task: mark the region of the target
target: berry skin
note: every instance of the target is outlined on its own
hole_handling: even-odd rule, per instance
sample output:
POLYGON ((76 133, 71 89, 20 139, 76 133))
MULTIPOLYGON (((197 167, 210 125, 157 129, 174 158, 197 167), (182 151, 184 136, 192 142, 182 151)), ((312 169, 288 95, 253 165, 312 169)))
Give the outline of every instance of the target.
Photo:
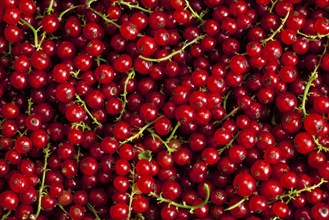
POLYGON ((250 196, 256 189, 256 182, 255 180, 250 174, 246 173, 240 173, 235 177, 233 182, 233 186, 236 191, 236 193, 243 197, 250 196))

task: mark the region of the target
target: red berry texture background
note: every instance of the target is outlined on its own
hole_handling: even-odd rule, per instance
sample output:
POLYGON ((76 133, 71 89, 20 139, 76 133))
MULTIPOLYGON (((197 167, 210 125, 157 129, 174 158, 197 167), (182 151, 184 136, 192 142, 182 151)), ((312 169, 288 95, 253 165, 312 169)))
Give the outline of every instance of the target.
POLYGON ((233 220, 237 219, 256 220, 329 220, 329 0, 64 0, 0 0, 0 220, 188 220, 192 219, 213 220, 233 220))

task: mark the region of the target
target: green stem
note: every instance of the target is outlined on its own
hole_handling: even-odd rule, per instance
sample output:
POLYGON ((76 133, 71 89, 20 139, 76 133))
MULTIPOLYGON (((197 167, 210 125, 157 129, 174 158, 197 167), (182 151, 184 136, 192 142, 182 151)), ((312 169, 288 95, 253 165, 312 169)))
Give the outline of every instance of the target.
POLYGON ((54 0, 50 0, 49 6, 46 11, 49 16, 51 13, 53 13, 54 9, 53 8, 54 0))
POLYGON ((319 66, 317 65, 311 75, 309 79, 306 84, 302 99, 301 109, 302 109, 304 117, 305 116, 309 114, 306 111, 306 103, 308 94, 311 86, 312 86, 312 82, 316 79, 318 75, 317 74, 317 70, 319 66))
POLYGON ((87 203, 87 208, 94 214, 95 218, 95 220, 101 220, 101 219, 98 214, 94 207, 89 203, 87 203))
POLYGON ((269 13, 273 13, 272 12, 275 6, 278 1, 279 0, 272 1, 274 0, 271 0, 271 4, 272 3, 270 10, 269 8, 269 13))
POLYGON ((79 79, 79 76, 80 70, 76 70, 78 71, 70 71, 70 74, 73 78, 78 79, 79 79))
POLYGON ((328 37, 328 35, 319 35, 321 34, 313 35, 308 35, 304 33, 299 30, 297 30, 297 34, 298 34, 306 38, 306 39, 313 40, 317 39, 321 39, 325 37, 328 37))
POLYGON ((127 100, 127 96, 128 92, 127 89, 129 81, 129 80, 134 78, 135 76, 135 71, 133 67, 130 72, 128 74, 126 78, 124 83, 123 94, 121 94, 123 100, 122 101, 122 109, 119 116, 116 119, 116 121, 119 121, 122 117, 125 111, 126 106, 128 101, 127 100))
POLYGON ((167 143, 171 142, 169 141, 175 137, 175 134, 177 130, 180 126, 181 125, 180 122, 177 122, 170 135, 165 142, 167 143))
POLYGON ((220 156, 223 152, 231 147, 236 138, 236 136, 234 136, 230 141, 228 144, 223 147, 219 149, 218 148, 218 153, 220 156))
POLYGON ((12 211, 10 209, 6 214, 1 217, 1 220, 6 220, 7 218, 8 217, 9 217, 12 211))
POLYGON ((210 196, 210 189, 208 185, 209 184, 204 184, 204 187, 206 191, 206 196, 203 202, 199 204, 194 206, 188 205, 184 202, 183 203, 183 204, 178 203, 162 197, 162 194, 158 195, 152 191, 149 195, 156 198, 159 204, 160 203, 164 203, 162 202, 168 203, 169 206, 174 206, 178 208, 188 209, 191 214, 193 214, 195 209, 197 209, 201 208, 208 203, 210 196))
POLYGON ((228 91, 223 98, 223 107, 226 111, 226 108, 227 100, 229 96, 232 92, 232 89, 228 90, 228 91))
POLYGON ((81 129, 82 131, 89 130, 89 131, 91 130, 90 126, 85 123, 86 122, 81 121, 80 122, 76 122, 71 124, 71 128, 77 129, 81 129))
POLYGON ((101 57, 102 56, 97 56, 96 59, 97 66, 100 66, 101 62, 106 63, 107 63, 107 60, 101 57))
POLYGON ((25 25, 33 32, 34 46, 37 49, 35 50, 39 50, 42 48, 39 48, 40 43, 39 45, 38 35, 38 31, 40 30, 40 26, 38 29, 36 29, 29 23, 25 20, 21 18, 20 17, 20 22, 25 25))
POLYGON ((208 11, 204 11, 206 12, 200 14, 200 15, 194 11, 194 10, 191 6, 189 2, 189 0, 185 0, 186 9, 187 7, 192 14, 192 16, 196 18, 200 21, 201 21, 201 24, 205 23, 204 22, 203 17, 206 13, 208 11))
POLYGON ((329 152, 329 148, 326 147, 319 143, 318 139, 313 135, 314 136, 312 136, 316 145, 318 149, 318 151, 329 152))
POLYGON ((123 141, 120 141, 120 143, 121 145, 127 143, 131 142, 135 139, 143 136, 144 131, 148 129, 152 124, 154 124, 155 121, 151 121, 153 122, 150 122, 141 128, 139 128, 139 131, 127 139, 123 141))
POLYGON ((175 152, 175 149, 173 149, 168 145, 171 140, 175 137, 175 133, 179 127, 180 126, 180 122, 177 122, 177 123, 173 129, 170 135, 165 141, 157 134, 151 129, 148 129, 148 130, 151 134, 153 138, 154 140, 154 138, 158 138, 164 145, 167 149, 168 152, 171 153, 175 152))
POLYGON ((160 62, 164 61, 169 60, 174 56, 177 54, 184 52, 185 49, 191 45, 195 44, 196 43, 201 39, 205 37, 205 35, 199 35, 201 36, 197 36, 196 38, 189 42, 185 42, 183 46, 179 49, 174 51, 170 54, 164 57, 156 59, 154 58, 150 58, 142 56, 139 57, 142 58, 144 60, 152 62, 160 62))
POLYGON ((77 93, 76 95, 75 93, 76 101, 82 105, 86 112, 92 119, 94 124, 98 124, 96 125, 101 126, 103 125, 99 122, 97 120, 92 114, 89 110, 86 104, 85 103, 77 93))
POLYGON ((68 212, 67 212, 61 204, 57 203, 57 205, 67 216, 68 218, 70 216, 68 212))
POLYGON ((224 211, 229 211, 241 205, 241 204, 249 199, 248 197, 243 197, 240 201, 233 205, 225 209, 224 211))
POLYGON ((138 2, 136 5, 134 5, 129 2, 127 2, 123 0, 119 0, 118 2, 119 4, 127 6, 130 10, 135 9, 148 13, 152 13, 152 10, 148 9, 146 9, 140 6, 138 2))
POLYGON ((306 116, 309 114, 306 111, 306 105, 307 97, 309 93, 310 87, 312 86, 312 82, 318 77, 318 70, 320 66, 323 55, 326 53, 328 44, 329 38, 327 38, 327 41, 325 45, 324 46, 324 50, 322 54, 320 55, 320 59, 319 61, 312 72, 306 84, 305 89, 303 93, 302 101, 301 105, 301 109, 303 112, 304 116, 306 116))
POLYGON ((113 21, 108 18, 107 16, 96 10, 92 8, 89 8, 90 10, 99 16, 107 23, 109 23, 118 28, 120 28, 120 25, 119 25, 113 21))
POLYGON ((319 183, 316 184, 309 187, 307 187, 307 186, 303 188, 298 190, 296 189, 292 189, 287 193, 280 196, 272 202, 280 201, 284 201, 284 199, 288 198, 288 200, 284 202, 288 204, 291 200, 295 199, 295 197, 300 195, 301 193, 306 192, 310 192, 317 188, 318 188, 323 184, 328 182, 327 180, 323 179, 321 179, 319 183))
POLYGON ((273 39, 277 34, 278 33, 282 30, 288 17, 289 17, 290 11, 291 10, 289 10, 284 18, 281 19, 281 24, 274 32, 273 30, 271 36, 268 37, 268 38, 261 40, 262 45, 265 45, 268 41, 273 40, 273 39))
POLYGON ((28 98, 27 101, 27 108, 26 113, 27 115, 31 115, 31 110, 33 103, 32 98, 28 98))
POLYGON ((6 56, 11 56, 12 54, 12 44, 10 41, 8 44, 8 52, 4 52, 2 53, 6 56))
POLYGON ((86 5, 89 9, 92 3, 98 1, 96 0, 87 0, 86 5))
POLYGON ((221 124, 222 123, 227 119, 234 115, 239 109, 239 107, 236 107, 232 109, 232 111, 224 116, 223 119, 222 119, 218 121, 216 121, 216 124, 221 124))
POLYGON ((43 173, 42 174, 41 184, 39 190, 38 204, 36 213, 32 216, 36 219, 37 219, 41 211, 41 201, 43 196, 45 192, 45 182, 46 172, 48 171, 47 167, 48 163, 48 159, 51 154, 50 148, 50 144, 48 144, 46 148, 43 149, 44 155, 43 173))
POLYGON ((60 13, 59 17, 58 18, 59 21, 61 21, 63 16, 70 11, 80 7, 84 7, 86 5, 76 5, 71 7, 69 8, 68 8, 60 13))
POLYGON ((80 159, 81 155, 81 147, 79 146, 77 146, 77 155, 76 153, 75 158, 78 164, 79 164, 80 159))
POLYGON ((136 192, 135 193, 134 186, 135 170, 135 166, 133 162, 132 164, 132 168, 131 173, 132 179, 130 180, 131 182, 131 191, 129 195, 129 203, 128 207, 129 207, 128 211, 128 215, 126 219, 128 220, 132 219, 129 217, 131 217, 132 207, 132 203, 134 198, 133 198, 136 192))

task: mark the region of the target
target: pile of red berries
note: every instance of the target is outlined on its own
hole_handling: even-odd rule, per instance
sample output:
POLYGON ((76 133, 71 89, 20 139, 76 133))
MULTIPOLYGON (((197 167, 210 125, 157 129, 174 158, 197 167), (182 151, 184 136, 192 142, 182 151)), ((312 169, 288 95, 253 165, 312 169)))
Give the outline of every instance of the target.
POLYGON ((0 220, 44 220, 48 219, 67 220, 180 219, 218 219, 222 220, 241 219, 253 220, 268 219, 329 219, 329 0, 86 0, 0 0, 0 220))

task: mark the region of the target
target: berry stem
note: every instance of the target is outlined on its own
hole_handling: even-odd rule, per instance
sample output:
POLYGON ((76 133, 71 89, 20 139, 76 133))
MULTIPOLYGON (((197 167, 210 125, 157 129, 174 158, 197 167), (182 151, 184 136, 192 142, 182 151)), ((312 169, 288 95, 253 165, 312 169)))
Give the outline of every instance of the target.
POLYGON ((173 149, 168 145, 170 141, 174 138, 175 138, 175 133, 179 127, 180 126, 180 122, 177 122, 176 126, 175 126, 170 135, 165 141, 151 129, 148 129, 148 130, 151 134, 153 138, 153 139, 158 138, 164 145, 167 149, 168 152, 171 153, 175 152, 175 149, 173 149))
POLYGON ((123 0, 118 0, 118 2, 119 4, 127 6, 130 10, 135 9, 137 9, 144 12, 148 13, 152 13, 152 10, 144 8, 139 5, 139 3, 135 4, 137 5, 132 4, 129 2, 127 2, 123 0))
POLYGON ((57 206, 69 217, 70 216, 68 212, 66 211, 62 205, 57 203, 57 206))
POLYGON ((79 79, 79 76, 80 70, 76 70, 78 71, 70 71, 70 74, 73 78, 78 79, 79 79))
POLYGON ((90 126, 88 126, 85 122, 81 121, 80 122, 76 122, 71 124, 71 128, 77 129, 81 129, 82 131, 89 130, 89 131, 91 130, 90 126))
POLYGON ((223 107, 226 111, 227 101, 228 98, 232 92, 231 88, 229 91, 228 89, 228 91, 223 98, 223 107))
POLYGON ((321 34, 313 35, 308 35, 304 33, 299 30, 297 30, 297 34, 298 34, 306 38, 306 39, 313 40, 317 39, 321 39, 328 36, 329 35, 319 35, 321 34))
POLYGON ((79 164, 80 159, 81 155, 81 148, 78 144, 77 149, 77 155, 76 153, 75 158, 78 164, 79 164))
POLYGON ((94 124, 98 124, 96 125, 101 126, 103 125, 99 122, 97 120, 92 114, 89 110, 86 104, 85 103, 78 94, 75 94, 76 100, 77 102, 81 104, 87 113, 92 119, 94 124))
POLYGON ((128 211, 128 215, 126 219, 128 220, 131 219, 132 205, 132 204, 134 197, 135 193, 136 193, 134 189, 134 185, 135 171, 135 164, 133 163, 130 165, 132 166, 132 170, 130 172, 132 179, 128 181, 132 182, 131 183, 131 191, 129 195, 128 193, 129 198, 128 211))
POLYGON ((61 21, 63 16, 70 11, 80 7, 84 7, 84 5, 77 5, 70 7, 65 10, 61 12, 58 18, 59 21, 61 21))
POLYGON ((143 126, 144 127, 139 128, 139 131, 133 135, 131 136, 127 139, 123 141, 120 141, 120 143, 121 145, 126 143, 131 142, 135 139, 143 136, 144 131, 148 129, 152 124, 154 124, 155 121, 151 121, 153 122, 150 122, 143 126))
POLYGON ((310 192, 317 188, 318 188, 323 184, 328 182, 327 180, 323 179, 321 179, 320 182, 314 185, 307 187, 309 186, 305 186, 304 188, 298 190, 296 189, 292 189, 287 193, 280 196, 272 202, 280 201, 278 200, 284 201, 285 198, 289 198, 288 199, 285 203, 287 203, 287 204, 293 199, 297 196, 304 192, 310 192))
POLYGON ((85 4, 86 4, 87 7, 91 7, 91 5, 92 3, 98 1, 96 0, 87 0, 85 4))
POLYGON ((230 112, 223 117, 224 118, 216 122, 216 124, 221 124, 222 123, 227 119, 233 116, 240 108, 238 107, 236 107, 232 109, 231 112, 230 112))
POLYGON ((223 147, 219 149, 218 148, 218 153, 220 156, 223 152, 231 147, 236 138, 236 136, 234 136, 230 141, 228 144, 223 147))
POLYGON ((177 122, 170 135, 167 139, 166 142, 169 143, 171 139, 175 138, 175 134, 177 130, 180 126, 181 125, 180 122, 177 122))
POLYGON ((318 151, 320 151, 329 152, 329 148, 326 147, 319 143, 318 139, 313 135, 314 136, 312 136, 316 145, 318 149, 318 151))
POLYGON ((188 0, 185 0, 185 4, 187 9, 189 9, 189 10, 192 14, 192 16, 198 19, 201 23, 202 25, 205 21, 203 20, 203 16, 207 13, 207 10, 199 15, 199 14, 195 12, 193 8, 191 6, 188 0))
POLYGON ((248 200, 250 198, 246 197, 243 197, 242 199, 233 205, 225 209, 224 211, 229 211, 237 207, 243 203, 244 202, 248 200))
POLYGON ((169 60, 174 56, 177 54, 182 53, 185 49, 191 45, 195 44, 196 43, 200 40, 204 38, 206 36, 204 35, 199 35, 201 36, 197 36, 196 38, 189 42, 185 41, 181 49, 175 50, 170 54, 164 57, 156 59, 154 58, 150 58, 142 56, 140 56, 141 59, 152 62, 160 62, 164 61, 169 60))
POLYGON ((94 214, 95 218, 95 220, 101 220, 101 219, 98 214, 94 207, 89 203, 87 203, 87 208, 94 214))
POLYGON ((304 116, 307 116, 308 114, 306 110, 306 105, 307 97, 309 94, 310 87, 314 84, 311 83, 318 77, 318 70, 320 66, 321 61, 324 54, 326 53, 328 44, 329 38, 327 38, 327 41, 325 45, 324 46, 324 50, 322 54, 320 55, 320 59, 319 61, 312 72, 306 84, 302 99, 301 108, 301 109, 303 112, 304 116))
POLYGON ((193 206, 187 205, 184 201, 183 204, 178 203, 164 198, 163 196, 162 198, 162 194, 158 195, 152 191, 149 195, 154 197, 157 199, 158 203, 164 203, 162 202, 168 203, 169 207, 171 205, 176 207, 178 208, 189 209, 189 211, 192 215, 194 212, 194 210, 202 207, 208 203, 210 196, 210 189, 208 185, 209 184, 204 184, 204 187, 206 191, 206 196, 203 202, 197 205, 193 206))
POLYGON ((273 39, 283 28, 288 17, 289 17, 290 11, 291 10, 289 10, 284 18, 281 18, 281 25, 274 31, 272 31, 272 33, 268 38, 261 40, 262 45, 265 45, 268 41, 273 40, 273 39))
POLYGON ((127 89, 129 81, 129 80, 134 78, 135 76, 135 71, 133 67, 129 73, 128 72, 127 78, 126 78, 124 83, 123 94, 121 94, 123 100, 122 101, 122 109, 119 116, 116 119, 116 121, 119 121, 122 117, 126 107, 128 101, 127 100, 127 96, 128 92, 127 89))
POLYGON ((109 23, 118 28, 120 28, 120 25, 119 25, 113 21, 108 18, 107 16, 96 10, 90 7, 88 7, 90 10, 99 16, 107 23, 109 23))
POLYGON ((31 110, 33 103, 32 98, 28 98, 28 105, 26 113, 27 115, 31 115, 31 110))
POLYGON ((141 160, 141 159, 145 159, 149 161, 153 160, 152 159, 152 151, 148 150, 145 150, 139 147, 135 146, 134 146, 135 148, 141 151, 138 155, 138 159, 141 160))
POLYGON ((1 220, 3 220, 7 219, 10 215, 12 211, 10 209, 6 214, 1 217, 1 220))
POLYGON ((272 1, 274 0, 271 0, 271 6, 269 10, 269 13, 273 13, 272 12, 275 6, 278 1, 279 0, 272 1))
POLYGON ((33 32, 34 46, 35 47, 37 51, 42 49, 41 47, 41 43, 39 41, 38 35, 38 31, 42 28, 40 27, 36 29, 29 23, 25 20, 21 18, 20 17, 20 22, 25 25, 33 32))
POLYGON ((49 6, 46 11, 47 14, 49 15, 53 13, 54 9, 53 8, 54 0, 50 0, 49 5, 49 6))
POLYGON ((46 172, 48 171, 47 167, 48 161, 48 159, 51 154, 50 148, 50 144, 48 144, 46 148, 43 149, 44 155, 43 173, 42 174, 41 184, 39 190, 38 204, 36 213, 33 215, 34 219, 37 219, 41 211, 41 201, 43 196, 45 192, 45 187, 46 189, 45 182, 46 172))

